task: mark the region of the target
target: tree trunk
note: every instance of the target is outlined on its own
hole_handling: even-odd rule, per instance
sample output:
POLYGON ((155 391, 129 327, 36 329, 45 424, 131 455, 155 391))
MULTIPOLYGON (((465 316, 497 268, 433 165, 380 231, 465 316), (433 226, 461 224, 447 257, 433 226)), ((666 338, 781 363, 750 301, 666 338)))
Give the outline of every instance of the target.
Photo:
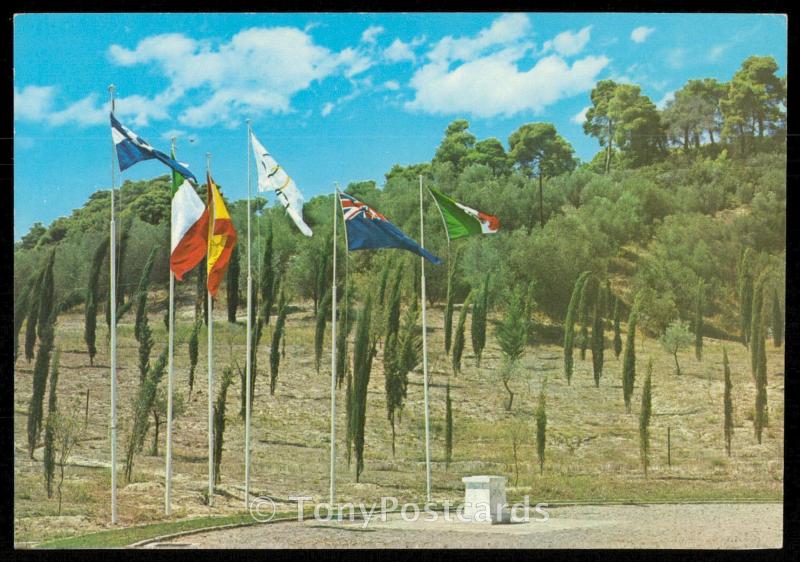
POLYGON ((680 367, 678 361, 677 353, 674 353, 674 359, 676 367, 676 373, 679 377, 681 374, 680 367))
POLYGON ((709 137, 711 145, 713 145, 715 144, 714 135, 713 129, 710 128, 708 129, 709 137))
POLYGON ((606 147, 606 162, 604 174, 608 174, 610 167, 611 152, 612 144, 612 127, 611 120, 609 120, 608 127, 608 133, 606 147))
POLYGON ((508 400, 506 405, 506 409, 507 411, 511 411, 512 404, 513 402, 514 394, 511 390, 508 385, 508 381, 504 379, 502 380, 503 384, 505 388, 509 395, 508 400))

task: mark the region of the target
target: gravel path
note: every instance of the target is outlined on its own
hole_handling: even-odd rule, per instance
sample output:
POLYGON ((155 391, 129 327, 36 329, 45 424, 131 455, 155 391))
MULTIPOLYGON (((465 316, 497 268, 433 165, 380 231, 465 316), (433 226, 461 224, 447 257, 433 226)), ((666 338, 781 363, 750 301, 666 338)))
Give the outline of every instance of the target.
POLYGON ((167 542, 147 545, 154 548, 632 548, 698 548, 709 549, 732 548, 779 548, 782 544, 782 503, 770 504, 699 504, 544 507, 549 517, 544 522, 542 516, 532 512, 530 522, 499 525, 460 522, 455 520, 446 523, 441 515, 437 521, 425 521, 425 513, 415 522, 404 521, 399 514, 390 514, 385 522, 375 518, 365 527, 363 521, 319 522, 314 520, 283 522, 187 536, 167 542))

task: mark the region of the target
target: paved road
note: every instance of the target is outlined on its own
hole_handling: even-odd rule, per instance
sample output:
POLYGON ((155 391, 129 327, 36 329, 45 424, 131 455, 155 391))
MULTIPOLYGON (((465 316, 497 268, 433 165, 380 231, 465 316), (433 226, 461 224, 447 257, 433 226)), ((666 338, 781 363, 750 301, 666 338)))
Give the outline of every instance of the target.
POLYGON ((399 514, 389 514, 384 522, 376 518, 364 525, 364 521, 323 522, 311 520, 276 523, 187 536, 167 542, 148 545, 149 548, 463 548, 699 548, 709 549, 730 548, 779 548, 782 544, 782 503, 770 504, 699 504, 545 507, 548 518, 532 511, 530 522, 501 525, 460 522, 453 516, 453 521, 426 521, 424 512, 416 522, 404 521, 399 514))

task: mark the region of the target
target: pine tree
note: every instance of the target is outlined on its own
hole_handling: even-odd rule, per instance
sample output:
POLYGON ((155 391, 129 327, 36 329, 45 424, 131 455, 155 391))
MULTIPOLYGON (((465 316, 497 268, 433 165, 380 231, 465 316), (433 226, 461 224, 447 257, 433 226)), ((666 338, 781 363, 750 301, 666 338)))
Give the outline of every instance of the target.
POLYGON ((352 439, 356 460, 356 482, 358 482, 364 466, 364 442, 367 398, 367 392, 375 350, 375 344, 371 339, 370 331, 371 327, 371 297, 368 295, 357 322, 353 354, 353 373, 351 406, 352 410, 350 418, 352 422, 352 439))
POLYGON ((461 371, 461 361, 465 344, 465 326, 467 313, 474 297, 472 291, 462 305, 460 312, 452 347, 452 365, 454 374, 458 375, 461 371))
POLYGON ((490 273, 487 272, 482 285, 473 303, 471 321, 471 335, 472 345, 476 358, 476 365, 480 367, 482 353, 485 346, 489 296, 489 281, 490 273))
POLYGON ((590 276, 583 285, 579 303, 579 318, 581 326, 579 339, 580 357, 583 362, 586 358, 586 353, 589 343, 589 294, 590 286, 592 283, 592 279, 590 276))
POLYGON ((453 441, 453 419, 452 404, 450 394, 450 386, 449 379, 446 388, 446 399, 445 404, 446 408, 445 415, 445 462, 446 470, 449 470, 449 465, 452 461, 453 441))
POLYGON ((229 323, 236 323, 236 315, 240 304, 239 291, 239 280, 241 268, 239 253, 239 245, 235 244, 232 250, 226 275, 227 313, 227 318, 229 323))
POLYGON ((53 490, 52 488, 55 472, 55 436, 57 409, 57 386, 59 373, 60 355, 58 347, 53 354, 49 385, 48 408, 48 415, 45 424, 43 463, 45 486, 47 497, 51 499, 53 490))
POLYGON ((613 320, 614 326, 614 336, 613 345, 615 356, 618 359, 622 351, 622 344, 620 322, 620 315, 619 298, 615 296, 614 303, 614 316, 613 320))
POLYGON ((652 406, 651 391, 652 358, 648 363, 645 379, 642 391, 642 401, 639 423, 640 441, 641 457, 645 477, 647 477, 649 448, 649 426, 652 406))
POLYGON ((540 470, 540 474, 542 474, 545 460, 546 432, 547 421, 546 412, 546 397, 544 384, 539 394, 537 407, 535 411, 536 433, 536 447, 540 470))
POLYGON ((452 335, 452 329, 454 305, 454 281, 455 273, 460 252, 457 250, 453 253, 451 262, 448 263, 447 282, 447 290, 445 311, 444 318, 444 331, 445 353, 450 354, 452 335))
POLYGON ((188 344, 188 349, 190 362, 189 379, 189 397, 193 389, 194 377, 198 361, 199 353, 199 342, 200 322, 196 320, 191 333, 188 344))
POLYGON ((583 291, 583 287, 590 273, 587 271, 580 274, 575 283, 564 323, 564 371, 568 384, 571 384, 571 379, 573 372, 573 368, 574 360, 573 356, 574 334, 574 326, 579 305, 579 301, 583 291))
POLYGON ((140 383, 133 406, 134 414, 126 450, 126 455, 124 465, 124 474, 127 483, 131 481, 134 457, 135 452, 141 450, 147 433, 149 416, 156 397, 158 386, 163 376, 166 365, 168 349, 166 347, 154 365, 148 370, 145 379, 140 383))
POLYGON ((783 338, 783 312, 781 307, 779 294, 777 288, 774 289, 772 304, 772 334, 774 346, 779 348, 782 344, 783 338))
POLYGON ((101 297, 99 286, 99 280, 102 268, 109 246, 109 239, 107 236, 95 250, 89 273, 89 278, 87 286, 86 299, 84 333, 84 338, 90 358, 90 365, 92 365, 97 352, 96 342, 97 307, 101 297))
POLYGON ((695 354, 698 361, 702 360, 703 334, 704 325, 703 321, 704 291, 703 282, 701 281, 698 285, 695 310, 694 328, 695 336, 695 354))
POLYGON ((332 297, 331 289, 328 289, 325 294, 317 311, 316 318, 314 343, 315 357, 315 368, 318 375, 320 371, 325 331, 327 322, 327 318, 330 313, 332 297))
POLYGON ((723 345, 723 359, 724 381, 724 433, 726 452, 729 457, 731 454, 731 443, 734 430, 733 427, 733 414, 732 391, 731 375, 726 348, 723 345))
POLYGON ((278 314, 273 334, 270 356, 270 394, 274 395, 277 381, 280 359, 280 345, 284 335, 285 324, 287 312, 287 305, 285 299, 285 295, 282 290, 278 302, 278 314))
POLYGON ((635 310, 632 310, 628 320, 626 341, 623 358, 622 382, 625 407, 626 413, 630 413, 631 409, 631 398, 633 393, 635 378, 635 336, 637 317, 635 310))
POLYGON ((223 371, 223 375, 214 408, 213 412, 214 458, 214 468, 215 484, 221 483, 221 463, 223 448, 225 425, 225 417, 227 392, 233 378, 233 372, 231 367, 227 366, 223 371))
POLYGON ((592 329, 591 342, 593 373, 595 384, 598 389, 603 370, 604 340, 604 327, 603 312, 606 308, 605 301, 605 295, 602 291, 602 287, 598 283, 597 296, 594 307, 594 316, 592 329))

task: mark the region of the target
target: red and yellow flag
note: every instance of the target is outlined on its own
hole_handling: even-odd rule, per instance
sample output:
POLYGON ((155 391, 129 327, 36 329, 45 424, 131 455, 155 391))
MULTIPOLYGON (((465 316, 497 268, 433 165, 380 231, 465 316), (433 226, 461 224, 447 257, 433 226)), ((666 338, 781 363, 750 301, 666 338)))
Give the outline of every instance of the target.
POLYGON ((207 177, 208 197, 207 196, 209 221, 207 260, 207 288, 211 295, 215 296, 225 274, 233 248, 237 240, 237 235, 230 216, 218 188, 208 173, 207 177))

